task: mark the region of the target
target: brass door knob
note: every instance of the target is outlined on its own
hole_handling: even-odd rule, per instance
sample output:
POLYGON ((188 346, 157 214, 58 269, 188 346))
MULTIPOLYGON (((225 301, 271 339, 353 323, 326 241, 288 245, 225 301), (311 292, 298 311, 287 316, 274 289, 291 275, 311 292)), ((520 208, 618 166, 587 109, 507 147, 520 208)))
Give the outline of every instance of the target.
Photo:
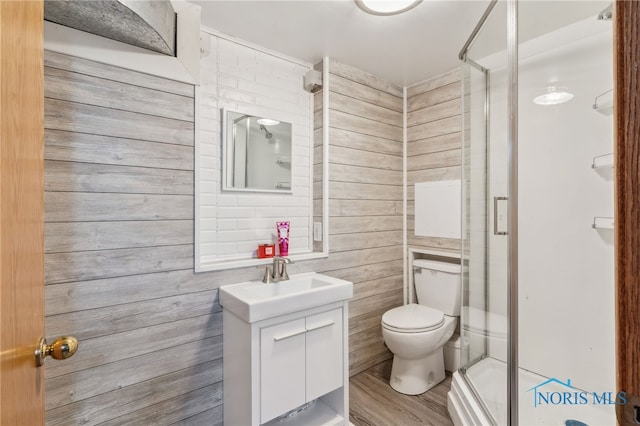
POLYGON ((55 359, 59 360, 63 360, 72 356, 77 350, 78 346, 78 342, 75 337, 67 336, 63 336, 54 340, 52 344, 48 345, 44 337, 40 338, 35 351, 36 366, 39 367, 43 365, 46 357, 50 356, 55 359))

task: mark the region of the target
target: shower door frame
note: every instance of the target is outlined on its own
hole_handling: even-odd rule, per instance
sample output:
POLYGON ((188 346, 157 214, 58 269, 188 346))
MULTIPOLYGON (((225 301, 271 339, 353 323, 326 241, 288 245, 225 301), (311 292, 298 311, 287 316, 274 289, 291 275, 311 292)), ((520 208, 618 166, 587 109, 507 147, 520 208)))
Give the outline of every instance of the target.
MULTIPOLYGON (((489 169, 489 154, 488 150, 489 132, 488 122, 490 115, 489 89, 490 85, 490 77, 489 70, 483 67, 479 64, 471 59, 465 56, 465 62, 484 75, 484 99, 483 112, 485 120, 485 174, 489 169)), ((484 251, 484 303, 485 309, 489 306, 488 295, 488 287, 489 277, 487 257, 487 250, 484 251)), ((487 339, 484 339, 484 349, 481 356, 472 359, 468 359, 466 363, 461 369, 463 373, 469 368, 486 358, 488 351, 487 339)), ((489 216, 490 210, 488 200, 488 182, 485 182, 485 189, 484 193, 485 205, 485 229, 488 234, 489 230, 489 216)), ((461 95, 463 100, 465 97, 465 88, 463 83, 461 90, 464 92, 461 95)), ((462 252, 461 257, 464 261, 464 243, 461 247, 462 252)), ((467 180, 464 176, 464 166, 462 170, 463 176, 463 181, 467 180)), ((463 126, 463 132, 466 132, 466 122, 463 126)), ((464 299, 461 306, 467 306, 464 299)), ((484 324, 488 324, 487 317, 484 324)), ((464 379, 468 380, 465 374, 464 379)), ((487 413, 486 407, 483 407, 487 413)), ((488 312, 485 312, 488 317, 488 312)), ((463 298, 465 293, 463 291, 463 298)))
MULTIPOLYGON (((640 312, 637 308, 640 304, 640 272, 640 216, 636 208, 640 201, 640 162, 637 157, 640 147, 640 117, 640 68, 634 66, 640 62, 640 38, 636 35, 640 24, 640 3, 635 1, 614 0, 614 55, 615 119, 614 134, 615 158, 615 220, 616 329, 617 341, 616 356, 617 391, 626 391, 630 404, 615 406, 619 424, 626 424, 634 421, 635 407, 640 406, 640 367, 636 358, 640 350, 640 312)), ((518 424, 518 311, 517 214, 518 210, 517 187, 517 160, 518 140, 517 136, 518 32, 518 0, 505 0, 507 4, 507 63, 509 82, 507 91, 509 111, 507 146, 509 151, 508 171, 509 175, 508 243, 509 248, 508 261, 508 382, 508 418, 510 426, 518 424)), ((468 63, 467 51, 499 0, 492 0, 459 54, 459 59, 468 63)))
POLYGON ((507 138, 508 160, 508 228, 508 260, 507 264, 508 284, 507 289, 508 309, 507 346, 508 344, 507 365, 508 377, 507 390, 509 401, 507 408, 507 416, 510 425, 518 425, 519 397, 518 393, 519 370, 518 347, 518 190, 518 49, 518 0, 507 0, 507 53, 508 75, 507 106, 509 114, 507 138))
MULTIPOLYGON (((508 320, 507 329, 507 392, 508 396, 507 411, 507 418, 510 425, 518 425, 518 250, 518 122, 518 0, 502 0, 507 2, 507 69, 508 75, 507 98, 508 119, 507 130, 507 142, 508 158, 507 173, 508 177, 507 274, 508 279, 507 288, 507 298, 508 302, 507 311, 508 320)), ((492 0, 483 15, 459 53, 459 59, 476 67, 475 63, 467 57, 467 52, 479 33, 499 0, 492 0)), ((464 373, 463 378, 468 381, 464 373)), ((487 115, 489 110, 484 110, 487 115)), ((481 406, 486 410, 482 402, 481 406)))
MULTIPOLYGON (((488 119, 490 114, 489 92, 490 82, 489 70, 467 57, 466 52, 462 60, 471 67, 482 73, 484 77, 484 102, 483 111, 485 122, 485 174, 489 167, 488 145, 489 135, 488 119)), ((483 339, 484 349, 481 355, 475 358, 466 360, 465 365, 459 368, 463 380, 477 402, 485 418, 495 421, 491 412, 476 389, 467 375, 467 370, 487 357, 488 349, 487 339, 483 339)), ((487 251, 485 248, 484 257, 484 301, 485 311, 488 304, 488 283, 489 277, 487 265, 487 251)), ((485 182, 485 191, 484 195, 485 203, 485 229, 488 234, 489 224, 488 182, 485 182)), ((497 1, 493 1, 485 13, 480 23, 476 28, 475 33, 480 29, 483 22, 490 14, 497 1)), ((464 253, 465 252, 464 240, 461 246, 461 258, 464 266, 465 258, 464 253)), ((465 108, 463 108, 463 132, 466 132, 466 118, 465 108)), ((465 84, 462 84, 461 91, 461 97, 465 100, 465 84)), ((465 169, 463 165, 462 170, 462 181, 466 182, 465 169)), ((463 157, 462 162, 464 166, 464 160, 466 143, 463 140, 463 157)), ((468 306, 468 300, 465 304, 465 292, 463 292, 463 297, 462 306, 468 306)), ((464 223, 465 219, 463 214, 462 221, 462 229, 464 229, 464 223)), ((463 199, 467 198, 463 191, 463 199)), ((485 325, 488 321, 485 317, 485 325)), ((463 190, 467 188, 464 184, 463 190)), ((465 134, 464 139, 468 138, 465 134)))

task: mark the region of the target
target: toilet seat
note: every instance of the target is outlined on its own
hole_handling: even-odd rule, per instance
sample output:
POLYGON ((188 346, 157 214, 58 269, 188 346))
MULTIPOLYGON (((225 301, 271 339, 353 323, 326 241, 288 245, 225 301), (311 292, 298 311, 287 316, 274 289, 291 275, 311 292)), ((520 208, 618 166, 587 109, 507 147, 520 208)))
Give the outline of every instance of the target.
POLYGON ((394 308, 386 312, 382 317, 382 326, 388 330, 401 333, 420 333, 434 330, 441 327, 444 323, 444 314, 440 311, 418 304, 410 304, 394 308))

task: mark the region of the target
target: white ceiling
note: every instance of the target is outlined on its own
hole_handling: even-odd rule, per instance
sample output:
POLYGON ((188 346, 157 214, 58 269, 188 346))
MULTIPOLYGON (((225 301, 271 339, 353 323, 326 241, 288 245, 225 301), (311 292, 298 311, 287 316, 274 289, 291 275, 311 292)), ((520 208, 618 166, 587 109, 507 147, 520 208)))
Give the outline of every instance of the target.
POLYGON ((193 2, 202 6, 202 24, 207 27, 307 62, 318 63, 325 55, 403 86, 409 86, 459 66, 458 53, 488 5, 490 0, 461 1, 457 0, 424 0, 422 4, 404 14, 392 16, 376 16, 367 14, 357 7, 353 0, 332 0, 316 1, 312 0, 282 1, 263 0, 243 1, 206 0, 193 2))

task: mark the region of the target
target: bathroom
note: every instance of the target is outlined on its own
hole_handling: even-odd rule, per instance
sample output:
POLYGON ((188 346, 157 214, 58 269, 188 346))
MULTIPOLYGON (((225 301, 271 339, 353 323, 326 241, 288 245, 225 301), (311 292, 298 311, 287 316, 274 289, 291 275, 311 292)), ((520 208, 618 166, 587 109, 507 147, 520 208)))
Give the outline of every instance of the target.
MULTIPOLYGON (((460 319, 448 350, 460 358, 461 372, 450 371, 441 385, 410 401, 419 407, 414 424, 449 424, 448 387, 457 387, 457 398, 475 403, 477 424, 544 424, 529 414, 532 383, 514 402, 513 348, 508 343, 519 343, 519 368, 541 378, 572 382, 580 391, 636 393, 631 385, 616 384, 613 211, 613 115, 611 111, 613 79, 612 20, 597 18, 610 2, 520 2, 521 38, 519 70, 519 269, 517 304, 508 282, 512 262, 507 223, 513 203, 500 199, 509 195, 508 102, 513 91, 508 84, 508 18, 516 2, 500 1, 484 16, 491 2, 424 2, 398 16, 368 15, 354 2, 290 2, 174 2, 178 25, 178 59, 46 21, 44 25, 44 337, 72 335, 80 341, 77 353, 65 363, 47 359, 43 406, 47 424, 222 424, 224 416, 224 338, 219 287, 262 278, 268 261, 254 258, 257 244, 274 241, 275 221, 289 220, 291 227, 289 275, 316 272, 353 283, 353 295, 348 304, 348 375, 351 379, 351 422, 365 425, 368 417, 356 412, 361 404, 383 405, 360 395, 375 373, 385 377, 374 385, 387 389, 392 355, 383 340, 382 314, 415 299, 413 259, 430 258, 464 266, 460 319), (224 110, 266 117, 275 115, 293 124, 291 155, 281 155, 279 167, 292 171, 279 192, 235 191, 224 187, 224 110), (361 54, 375 38, 346 46, 325 29, 326 38, 312 34, 286 48, 291 32, 304 30, 303 20, 284 27, 273 17, 288 13, 340 27, 363 31, 380 23, 382 38, 399 23, 408 29, 406 47, 379 46, 410 58, 423 42, 417 29, 429 21, 435 34, 442 34, 458 18, 461 30, 446 52, 434 45, 423 67, 361 54), (423 234, 417 217, 416 185, 463 179, 460 237, 423 234), (546 108, 531 101, 560 85, 575 98, 546 108), (305 91, 304 76, 314 68, 322 74, 321 86, 305 91), (241 32, 240 19, 254 32, 241 32), (574 124, 570 129, 555 126, 562 121, 574 124), (581 142, 579 150, 561 142, 581 142), (427 410, 435 404, 440 419, 427 410), (519 323, 510 307, 519 307, 519 323)), ((593 415, 579 410, 558 414, 546 424, 562 424, 571 418, 588 424, 614 424, 612 405, 593 415)), ((385 405, 381 414, 369 414, 369 424, 391 424, 398 414, 385 405)), ((440 215, 456 217, 454 210, 441 208, 440 215)), ((560 407, 536 407, 536 413, 560 407)))

